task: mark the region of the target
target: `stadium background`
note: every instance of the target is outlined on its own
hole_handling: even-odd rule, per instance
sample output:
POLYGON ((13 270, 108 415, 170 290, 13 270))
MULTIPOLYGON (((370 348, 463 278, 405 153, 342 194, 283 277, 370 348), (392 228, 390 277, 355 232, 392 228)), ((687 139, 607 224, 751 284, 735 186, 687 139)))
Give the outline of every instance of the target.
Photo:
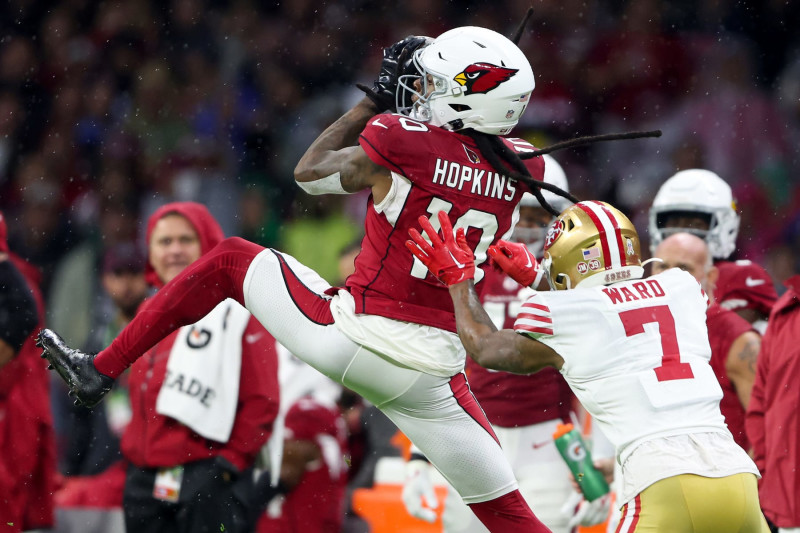
MULTIPOLYGON (((742 219, 738 255, 764 264, 783 293, 782 281, 800 270, 800 118, 800 2, 741 0, 533 0, 369 2, 365 0, 261 2, 253 0, 112 0, 10 0, 0 5, 0 208, 8 218, 10 248, 42 270, 44 295, 50 302, 59 269, 77 249, 101 250, 115 242, 143 237, 143 222, 159 205, 176 199, 205 202, 227 233, 288 251, 335 283, 337 254, 358 234, 364 197, 307 197, 293 183, 292 168, 318 133, 362 96, 354 83, 371 83, 379 67, 381 48, 409 34, 435 35, 458 25, 480 25, 511 35, 530 6, 535 10, 520 44, 531 62, 537 83, 529 108, 515 134, 542 146, 581 135, 661 128, 662 138, 604 143, 556 153, 578 198, 608 200, 632 217, 646 243, 646 212, 660 183, 680 168, 703 167, 715 171, 732 185, 742 219)), ((58 321, 62 306, 47 305, 49 319, 58 321)), ((85 276, 97 278, 101 252, 85 276)))

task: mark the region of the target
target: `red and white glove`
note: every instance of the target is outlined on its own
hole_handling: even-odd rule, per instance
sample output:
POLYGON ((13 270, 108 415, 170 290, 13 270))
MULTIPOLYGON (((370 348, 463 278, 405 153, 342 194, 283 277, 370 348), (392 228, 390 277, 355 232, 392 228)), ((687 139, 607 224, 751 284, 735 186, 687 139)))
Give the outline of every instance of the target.
POLYGON ((439 280, 448 287, 466 280, 474 278, 475 271, 474 256, 466 241, 464 228, 459 228, 454 235, 453 229, 447 214, 443 211, 439 211, 438 217, 442 230, 443 242, 426 216, 420 216, 418 220, 430 243, 415 229, 411 228, 409 234, 412 240, 406 241, 406 246, 428 269, 439 280))
POLYGON ((496 244, 489 247, 487 252, 493 263, 499 267, 507 274, 521 285, 535 289, 541 279, 543 272, 540 265, 537 260, 529 250, 525 244, 499 240, 496 244))
POLYGON ((605 522, 609 517, 611 505, 611 498, 610 493, 602 496, 590 502, 584 499, 583 495, 574 491, 561 508, 561 513, 569 519, 567 528, 571 530, 577 526, 590 527, 605 522))
POLYGON ((430 478, 430 470, 432 466, 426 461, 418 459, 412 459, 406 463, 406 474, 402 494, 402 499, 407 512, 412 516, 430 523, 436 522, 437 517, 436 511, 439 503, 433 484, 430 478))

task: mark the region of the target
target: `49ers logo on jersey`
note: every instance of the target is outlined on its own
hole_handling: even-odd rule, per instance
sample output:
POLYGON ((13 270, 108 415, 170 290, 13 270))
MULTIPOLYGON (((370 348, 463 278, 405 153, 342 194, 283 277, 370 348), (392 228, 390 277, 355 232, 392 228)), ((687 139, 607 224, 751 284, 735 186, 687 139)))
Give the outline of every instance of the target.
POLYGON ((563 232, 563 224, 564 224, 562 220, 557 220, 549 229, 546 235, 545 239, 544 250, 550 249, 550 247, 557 239, 563 232))
POLYGON ((487 63, 480 62, 469 65, 460 73, 455 76, 454 80, 465 88, 464 95, 487 93, 509 79, 518 72, 518 69, 513 69, 502 67, 487 63))

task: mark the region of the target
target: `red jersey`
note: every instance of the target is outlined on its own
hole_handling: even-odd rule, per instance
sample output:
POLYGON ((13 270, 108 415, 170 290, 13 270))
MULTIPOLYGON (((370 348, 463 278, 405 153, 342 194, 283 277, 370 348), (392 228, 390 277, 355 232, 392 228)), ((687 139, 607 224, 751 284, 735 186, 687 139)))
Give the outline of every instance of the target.
MULTIPOLYGON (((44 309, 42 297, 38 287, 40 275, 37 269, 11 252, 9 257, 26 279, 37 303, 39 312, 39 322, 33 333, 26 340, 15 358, 0 369, 0 451, 0 511, 6 532, 51 528, 54 523, 54 495, 57 485, 56 446, 50 402, 50 383, 46 366, 40 357, 41 351, 35 344, 35 335, 44 325, 44 309)), ((2 228, 0 228, 0 250, 2 250, 2 228)))
POLYGON ((167 467, 219 456, 226 458, 240 470, 252 465, 258 452, 269 436, 278 411, 279 391, 277 376, 277 358, 274 338, 251 316, 242 336, 242 358, 239 391, 239 402, 231 435, 225 444, 204 438, 185 425, 156 411, 156 402, 167 372, 167 364, 174 342, 182 330, 176 330, 137 360, 130 368, 129 387, 132 416, 121 441, 122 454, 137 467, 167 467), (253 343, 247 339, 256 339, 253 343))
MULTIPOLYGON (((476 274, 475 281, 478 288, 488 266, 486 250, 499 239, 508 237, 518 217, 518 203, 526 189, 522 184, 497 172, 486 160, 470 137, 415 121, 400 115, 381 114, 370 120, 360 137, 360 144, 372 161, 391 171, 394 183, 387 197, 377 206, 370 195, 365 222, 365 234, 360 253, 355 262, 355 272, 346 280, 346 287, 355 298, 357 313, 364 313, 456 331, 452 303, 447 290, 405 247, 409 228, 419 229, 419 216, 433 217, 432 224, 438 224, 434 215, 442 210, 447 211, 454 228, 466 227, 468 243, 475 253, 476 274)), ((533 178, 542 181, 544 164, 540 157, 524 162, 533 178)), ((518 152, 533 151, 531 144, 519 139, 503 139, 508 147, 518 152)))
POLYGON ((736 442, 745 450, 749 450, 749 442, 745 429, 745 411, 738 396, 734 385, 727 376, 726 363, 729 352, 733 343, 739 336, 748 331, 755 331, 750 323, 733 312, 714 304, 707 311, 707 323, 708 333, 712 354, 710 363, 723 391, 723 396, 720 402, 720 409, 725 419, 726 423, 736 442))
POLYGON ((324 405, 309 397, 299 399, 289 410, 285 420, 287 439, 311 441, 319 448, 322 458, 309 464, 299 484, 288 493, 280 506, 279 516, 275 516, 271 505, 259 521, 257 531, 261 533, 272 532, 277 533, 340 532, 344 515, 344 499, 348 473, 344 457, 347 452, 347 433, 344 420, 338 407, 324 405))
MULTIPOLYGON (((485 369, 467 357, 466 370, 470 387, 492 424, 502 427, 517 427, 531 425, 554 419, 568 420, 574 396, 566 382, 557 370, 549 367, 529 375, 521 375, 485 369)), ((498 329, 512 329, 518 312, 525 299, 520 297, 520 291, 530 292, 505 274, 488 268, 480 301, 498 329)))

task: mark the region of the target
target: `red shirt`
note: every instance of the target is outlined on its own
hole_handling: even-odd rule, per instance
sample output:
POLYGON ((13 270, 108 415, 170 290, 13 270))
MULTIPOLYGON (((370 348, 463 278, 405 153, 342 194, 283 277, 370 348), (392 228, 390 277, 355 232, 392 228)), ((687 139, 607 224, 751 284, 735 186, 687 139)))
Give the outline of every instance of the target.
MULTIPOLYGON (((392 171, 399 178, 390 194, 395 195, 391 208, 378 213, 370 196, 365 221, 365 235, 360 253, 355 262, 355 272, 345 281, 356 302, 356 312, 376 315, 456 331, 453 307, 447 288, 432 276, 405 247, 409 228, 419 229, 419 216, 431 217, 443 209, 448 212, 454 228, 467 227, 467 242, 475 252, 476 266, 484 270, 489 268, 486 253, 488 246, 510 233, 514 213, 525 189, 524 185, 497 173, 480 152, 470 137, 441 128, 420 123, 399 115, 381 114, 370 120, 360 137, 360 144, 372 161, 392 171)), ((544 164, 540 157, 524 162, 535 180, 542 180, 544 164)), ((512 150, 530 151, 534 148, 525 141, 503 139, 512 150)), ((475 279, 478 289, 483 274, 478 272, 475 279)))
POLYGON ((286 416, 287 439, 311 441, 320 449, 321 459, 309 464, 299 484, 287 494, 280 507, 280 514, 274 517, 270 512, 272 506, 268 507, 267 513, 262 515, 257 528, 258 533, 277 533, 340 532, 344 515, 344 499, 347 480, 347 467, 343 457, 347 452, 347 433, 344 420, 338 407, 323 405, 307 397, 299 400, 290 408, 286 416))
POLYGON ((800 499, 798 495, 800 484, 800 391, 798 380, 800 372, 800 275, 796 275, 785 282, 789 289, 776 303, 771 313, 767 329, 763 337, 757 365, 756 377, 747 413, 747 431, 753 447, 754 459, 763 476, 759 486, 761 508, 769 519, 779 527, 789 528, 800 527, 800 499))
POLYGON ((11 259, 26 278, 38 305, 40 322, 14 359, 0 369, 0 458, 0 518, 3 530, 8 532, 51 528, 54 523, 54 496, 57 480, 56 447, 50 403, 49 378, 45 362, 40 358, 41 350, 35 346, 34 336, 43 325, 44 311, 41 294, 38 288, 38 271, 18 257, 12 254, 11 259))
POLYGON ((242 363, 240 375, 239 398, 235 422, 228 442, 222 443, 206 439, 179 422, 156 412, 156 401, 165 377, 169 354, 180 330, 175 331, 136 361, 130 368, 129 389, 132 413, 132 418, 122 437, 121 448, 124 455, 130 462, 139 467, 168 467, 218 456, 223 456, 241 470, 252 465, 258 452, 269 436, 278 410, 279 394, 275 340, 252 316, 242 336, 242 363), (251 344, 247 338, 258 340, 251 344))
POLYGON ((707 321, 708 333, 712 354, 710 363, 723 391, 723 396, 720 402, 720 409, 735 440, 743 449, 749 450, 750 446, 745 429, 745 411, 737 394, 734 384, 728 377, 726 369, 726 364, 730 349, 735 340, 747 331, 755 331, 750 323, 732 311, 723 308, 714 303, 707 311, 707 321))
MULTIPOLYGON (((515 427, 531 425, 554 419, 569 420, 569 415, 573 401, 573 395, 566 382, 559 372, 553 368, 546 368, 529 375, 521 375, 485 369, 468 357, 466 368, 470 388, 492 424, 501 427, 515 427)), ((488 269, 481 298, 485 309, 498 328, 512 329, 522 301, 518 295, 522 289, 519 284, 506 275, 493 269, 488 269)))

